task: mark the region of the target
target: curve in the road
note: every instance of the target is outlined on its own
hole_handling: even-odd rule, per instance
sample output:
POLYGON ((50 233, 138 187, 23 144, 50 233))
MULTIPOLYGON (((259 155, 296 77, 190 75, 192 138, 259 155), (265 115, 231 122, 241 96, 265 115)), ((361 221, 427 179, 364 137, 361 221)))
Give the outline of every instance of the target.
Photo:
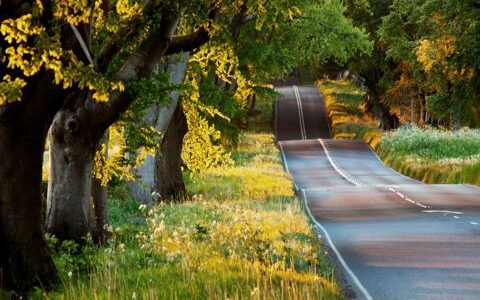
POLYGON ((297 190, 304 201, 308 213, 320 229, 344 270, 358 298, 373 299, 480 299, 480 188, 467 185, 427 185, 398 173, 385 165, 367 144, 357 141, 332 140, 327 114, 321 96, 315 87, 300 87, 295 86, 277 88, 285 96, 275 104, 277 139, 287 171, 291 174, 297 190))

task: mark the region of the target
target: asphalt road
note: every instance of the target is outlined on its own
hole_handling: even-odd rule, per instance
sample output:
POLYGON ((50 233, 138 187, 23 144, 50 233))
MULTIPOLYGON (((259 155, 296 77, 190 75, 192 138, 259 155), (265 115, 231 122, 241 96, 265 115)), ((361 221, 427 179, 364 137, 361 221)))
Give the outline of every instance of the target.
POLYGON ((468 185, 427 185, 402 175, 384 165, 368 145, 358 141, 331 140, 329 123, 321 96, 315 87, 303 87, 291 86, 276 88, 285 95, 275 103, 276 133, 286 169, 292 176, 298 193, 305 202, 307 211, 317 225, 357 299, 480 299, 480 188, 468 185))

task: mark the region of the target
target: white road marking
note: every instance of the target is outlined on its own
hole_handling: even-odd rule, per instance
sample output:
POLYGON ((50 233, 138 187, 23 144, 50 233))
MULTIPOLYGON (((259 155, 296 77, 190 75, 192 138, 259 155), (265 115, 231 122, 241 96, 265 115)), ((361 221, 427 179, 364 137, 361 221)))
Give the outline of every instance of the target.
POLYGON ((286 161, 286 157, 284 153, 283 147, 281 142, 279 140, 278 145, 279 145, 282 157, 282 158, 284 162, 286 172, 291 176, 292 176, 292 181, 296 190, 299 190, 297 185, 289 169, 287 159, 286 161))
MULTIPOLYGON (((333 156, 330 153, 323 140, 322 139, 318 139, 324 150, 329 161, 332 166, 339 174, 345 178, 350 182, 358 186, 367 186, 367 185, 349 174, 345 171, 340 169, 340 168, 334 160, 333 156)), ((385 185, 379 185, 377 186, 382 187, 394 193, 402 199, 415 205, 425 209, 430 207, 428 206, 413 200, 393 188, 393 187, 385 185)))
POLYGON ((415 201, 411 199, 392 187, 391 186, 383 185, 383 187, 390 191, 394 193, 402 199, 415 205, 425 209, 430 208, 430 207, 419 202, 415 201))
POLYGON ((429 213, 438 213, 451 214, 455 214, 460 215, 464 213, 462 212, 453 211, 445 210, 422 210, 422 212, 429 213))
POLYGON ((306 194, 303 188, 302 191, 304 201, 304 205, 310 218, 324 234, 325 238, 327 241, 330 247, 337 257, 342 266, 351 278, 355 284, 362 293, 367 300, 373 300, 373 298, 367 290, 363 285, 355 274, 350 268, 339 251, 336 247, 327 231, 315 218, 311 212, 308 206, 308 202, 306 194))
POLYGON ((476 222, 472 222, 474 221, 470 222, 470 224, 474 225, 478 225, 478 223, 476 222))
POLYGON ((461 217, 455 215, 454 217, 453 215, 453 218, 458 219, 461 217))
POLYGON ((277 122, 278 116, 278 98, 275 102, 275 124, 274 122, 275 130, 275 136, 277 139, 278 141, 278 131, 277 124, 278 120, 277 122))
POLYGON ((307 139, 305 127, 305 123, 303 114, 303 110, 301 102, 301 98, 299 93, 298 88, 295 84, 293 87, 293 88, 297 103, 299 118, 301 134, 302 139, 307 139))
POLYGON ((327 158, 329 161, 331 165, 340 175, 353 184, 357 186, 364 186, 366 185, 362 183, 357 180, 353 177, 348 174, 339 168, 335 162, 334 163, 333 158, 330 154, 329 151, 324 143, 322 139, 318 139, 319 142, 323 148, 327 158))
POLYGON ((385 164, 385 163, 372 148, 371 146, 367 144, 367 145, 370 150, 381 164, 388 169, 401 176, 405 178, 410 180, 415 181, 421 184, 425 184, 424 183, 418 180, 407 176, 399 172, 385 164))

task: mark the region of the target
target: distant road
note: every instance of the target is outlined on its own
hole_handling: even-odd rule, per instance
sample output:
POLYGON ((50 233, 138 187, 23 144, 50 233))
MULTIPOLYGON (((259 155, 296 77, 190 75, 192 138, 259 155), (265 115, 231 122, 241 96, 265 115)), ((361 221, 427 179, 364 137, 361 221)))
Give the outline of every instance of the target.
POLYGON ((276 134, 287 171, 292 175, 297 192, 305 202, 307 211, 323 234, 324 241, 329 244, 331 250, 358 299, 480 299, 480 188, 468 185, 427 185, 402 175, 384 165, 368 145, 358 141, 332 140, 326 110, 321 96, 315 87, 303 86, 283 86, 276 89, 285 96, 276 102, 275 111, 276 134))

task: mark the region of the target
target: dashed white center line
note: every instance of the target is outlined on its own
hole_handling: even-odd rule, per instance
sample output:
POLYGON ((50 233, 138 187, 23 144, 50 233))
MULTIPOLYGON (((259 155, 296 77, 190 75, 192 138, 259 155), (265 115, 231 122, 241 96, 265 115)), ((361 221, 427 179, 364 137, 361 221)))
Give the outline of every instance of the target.
POLYGON ((472 222, 474 221, 470 222, 470 224, 474 225, 478 225, 478 223, 476 222, 472 222))
POLYGON ((458 216, 453 216, 453 218, 457 219, 461 218, 458 216))

